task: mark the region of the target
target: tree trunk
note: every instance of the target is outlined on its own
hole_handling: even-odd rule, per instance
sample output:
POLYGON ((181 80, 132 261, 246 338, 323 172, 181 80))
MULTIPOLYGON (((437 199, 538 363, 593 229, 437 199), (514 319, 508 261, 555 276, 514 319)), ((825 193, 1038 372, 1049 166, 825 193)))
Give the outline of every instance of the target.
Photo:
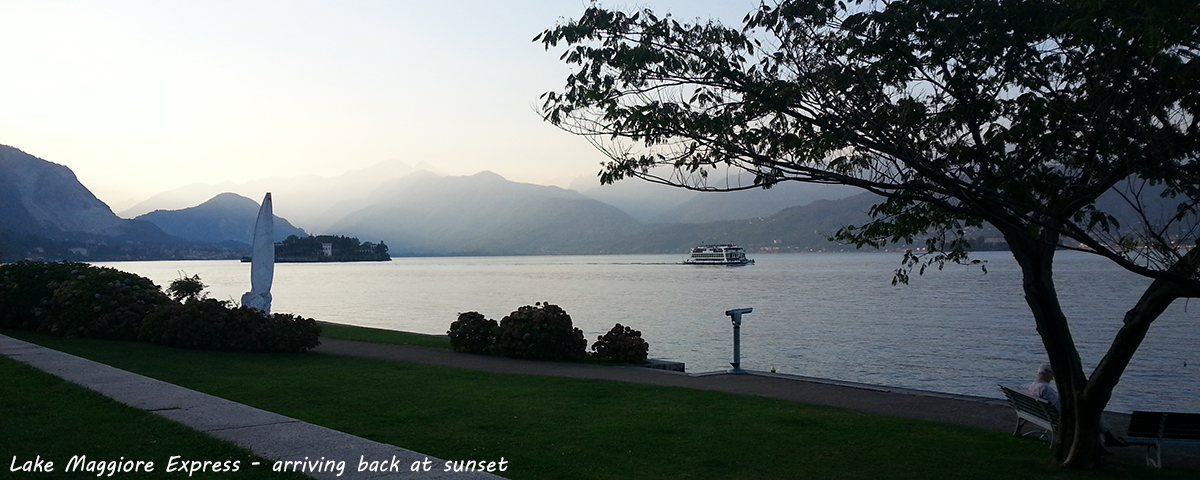
MULTIPOLYGON (((1089 378, 1084 375, 1082 363, 1057 296, 1053 280, 1052 264, 1058 237, 1049 233, 1035 240, 1023 230, 1004 233, 1014 256, 1022 270, 1024 290, 1050 363, 1054 371, 1061 404, 1060 420, 1054 446, 1055 458, 1065 467, 1086 468, 1094 466, 1101 447, 1099 423, 1112 392, 1146 334, 1150 326, 1177 297, 1200 295, 1200 290, 1157 279, 1147 289, 1137 304, 1125 314, 1123 326, 1115 337, 1108 351, 1089 378)), ((1200 266, 1200 248, 1193 248, 1183 259, 1171 268, 1179 272, 1195 272, 1200 266)))
MULTIPOLYGON (((1160 279, 1154 281, 1143 294, 1136 305, 1125 314, 1122 327, 1115 336, 1107 352, 1095 369, 1081 396, 1081 410, 1086 410, 1090 415, 1085 420, 1091 421, 1090 414, 1094 411, 1095 423, 1111 398, 1111 394, 1146 335, 1151 324, 1177 299, 1183 297, 1197 297, 1200 293, 1196 288, 1160 279)), ((1197 271, 1200 266, 1200 248, 1194 248, 1169 269, 1175 272, 1189 275, 1197 271)), ((1071 464, 1071 457, 1066 462, 1071 464)))
MULTIPOLYGON (((1053 279, 1053 262, 1058 236, 1051 233, 1043 234, 1043 238, 1031 238, 1025 230, 1004 233, 1022 273, 1025 297, 1034 317, 1037 329, 1054 372, 1061 405, 1060 420, 1054 446, 1055 459, 1065 465, 1089 467, 1095 456, 1071 455, 1079 448, 1096 449, 1095 438, 1089 443, 1086 431, 1080 431, 1079 425, 1087 425, 1086 412, 1080 410, 1080 400, 1087 382, 1083 372, 1082 363, 1058 298, 1053 279)), ((1096 435, 1098 427, 1082 428, 1096 435)))

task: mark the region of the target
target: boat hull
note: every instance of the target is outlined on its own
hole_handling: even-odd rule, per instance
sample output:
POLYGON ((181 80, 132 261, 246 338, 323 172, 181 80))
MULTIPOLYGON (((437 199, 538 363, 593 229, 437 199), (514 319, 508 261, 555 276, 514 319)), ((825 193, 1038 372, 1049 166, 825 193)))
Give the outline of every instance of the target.
POLYGON ((691 265, 700 265, 723 266, 740 266, 751 265, 755 263, 754 260, 748 259, 740 261, 695 261, 688 259, 683 262, 684 264, 691 265))

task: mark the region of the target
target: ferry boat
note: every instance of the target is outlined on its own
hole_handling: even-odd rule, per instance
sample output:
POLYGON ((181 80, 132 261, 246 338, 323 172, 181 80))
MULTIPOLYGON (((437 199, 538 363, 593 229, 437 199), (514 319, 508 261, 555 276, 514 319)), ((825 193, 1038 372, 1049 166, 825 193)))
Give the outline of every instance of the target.
POLYGON ((685 264, 698 265, 716 265, 737 266, 754 264, 754 260, 746 258, 744 249, 738 246, 729 244, 721 244, 717 245, 701 245, 694 248, 691 251, 690 257, 684 261, 685 264))

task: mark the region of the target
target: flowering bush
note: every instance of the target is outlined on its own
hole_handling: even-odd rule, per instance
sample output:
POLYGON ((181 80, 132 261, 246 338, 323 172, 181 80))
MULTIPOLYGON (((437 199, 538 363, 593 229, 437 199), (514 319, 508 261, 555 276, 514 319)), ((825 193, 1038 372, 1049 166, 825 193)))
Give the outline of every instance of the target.
POLYGON ((0 267, 0 325, 48 333, 59 336, 116 339, 134 338, 143 318, 152 310, 172 302, 150 280, 130 273, 79 263, 21 262, 0 267))
POLYGON ((472 353, 490 353, 495 344, 495 340, 499 331, 499 326, 495 320, 485 318, 481 313, 473 312, 460 313, 457 320, 451 324, 448 333, 451 346, 454 350, 472 353))
POLYGON ((47 263, 27 261, 22 261, 14 264, 0 265, 0 326, 28 330, 43 331, 42 324, 55 291, 63 282, 79 276, 81 268, 91 268, 85 264, 73 263, 47 263))
POLYGON ((593 356, 599 358, 608 359, 620 362, 631 363, 645 362, 648 355, 648 344, 641 336, 641 332, 617 323, 607 334, 598 337, 596 342, 592 344, 593 356))
POLYGON ((532 306, 523 306, 502 319, 499 325, 499 333, 496 340, 496 353, 505 356, 528 359, 547 360, 576 360, 585 357, 587 342, 581 330, 573 327, 570 316, 561 308, 547 302, 540 302, 532 306))
MULTIPOLYGON (((24 262, 0 266, 0 326, 47 333, 58 336, 132 340, 195 348, 296 352, 314 348, 319 342, 320 327, 314 320, 287 314, 267 315, 247 307, 230 308, 228 304, 210 299, 195 299, 182 304, 172 299, 148 279, 126 272, 79 263, 24 262)), ((193 281, 202 286, 197 275, 193 281)))

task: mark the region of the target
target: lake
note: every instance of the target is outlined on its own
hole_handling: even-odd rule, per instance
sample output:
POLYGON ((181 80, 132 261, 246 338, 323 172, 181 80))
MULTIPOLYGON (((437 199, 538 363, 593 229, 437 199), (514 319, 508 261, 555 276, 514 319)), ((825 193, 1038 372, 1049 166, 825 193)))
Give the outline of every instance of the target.
MULTIPOLYGON (((900 264, 901 253, 771 254, 751 255, 758 263, 743 268, 681 265, 684 255, 545 256, 400 258, 380 263, 296 263, 276 265, 272 309, 332 322, 443 335, 459 312, 477 311, 497 321, 520 306, 547 300, 564 308, 591 343, 617 323, 639 330, 650 345, 650 357, 685 362, 689 373, 726 370, 732 358, 732 327, 725 310, 752 307, 741 328, 742 368, 882 385, 1001 398, 997 383, 1024 388, 1046 357, 1021 290, 1019 267, 1007 252, 981 252, 974 256, 987 261, 987 274, 978 267, 952 266, 913 277, 909 285, 892 286, 892 272, 900 264)), ((1200 313, 1181 299, 1156 321, 1113 395, 1110 411, 1161 410, 1200 412, 1200 313)), ((1059 252, 1055 266, 1059 294, 1087 369, 1098 363, 1127 311, 1150 282, 1094 256, 1076 252, 1059 252)), ((148 277, 162 287, 183 274, 200 276, 215 299, 238 300, 249 288, 249 265, 234 261, 173 261, 165 262, 115 262, 102 264, 148 277)))

